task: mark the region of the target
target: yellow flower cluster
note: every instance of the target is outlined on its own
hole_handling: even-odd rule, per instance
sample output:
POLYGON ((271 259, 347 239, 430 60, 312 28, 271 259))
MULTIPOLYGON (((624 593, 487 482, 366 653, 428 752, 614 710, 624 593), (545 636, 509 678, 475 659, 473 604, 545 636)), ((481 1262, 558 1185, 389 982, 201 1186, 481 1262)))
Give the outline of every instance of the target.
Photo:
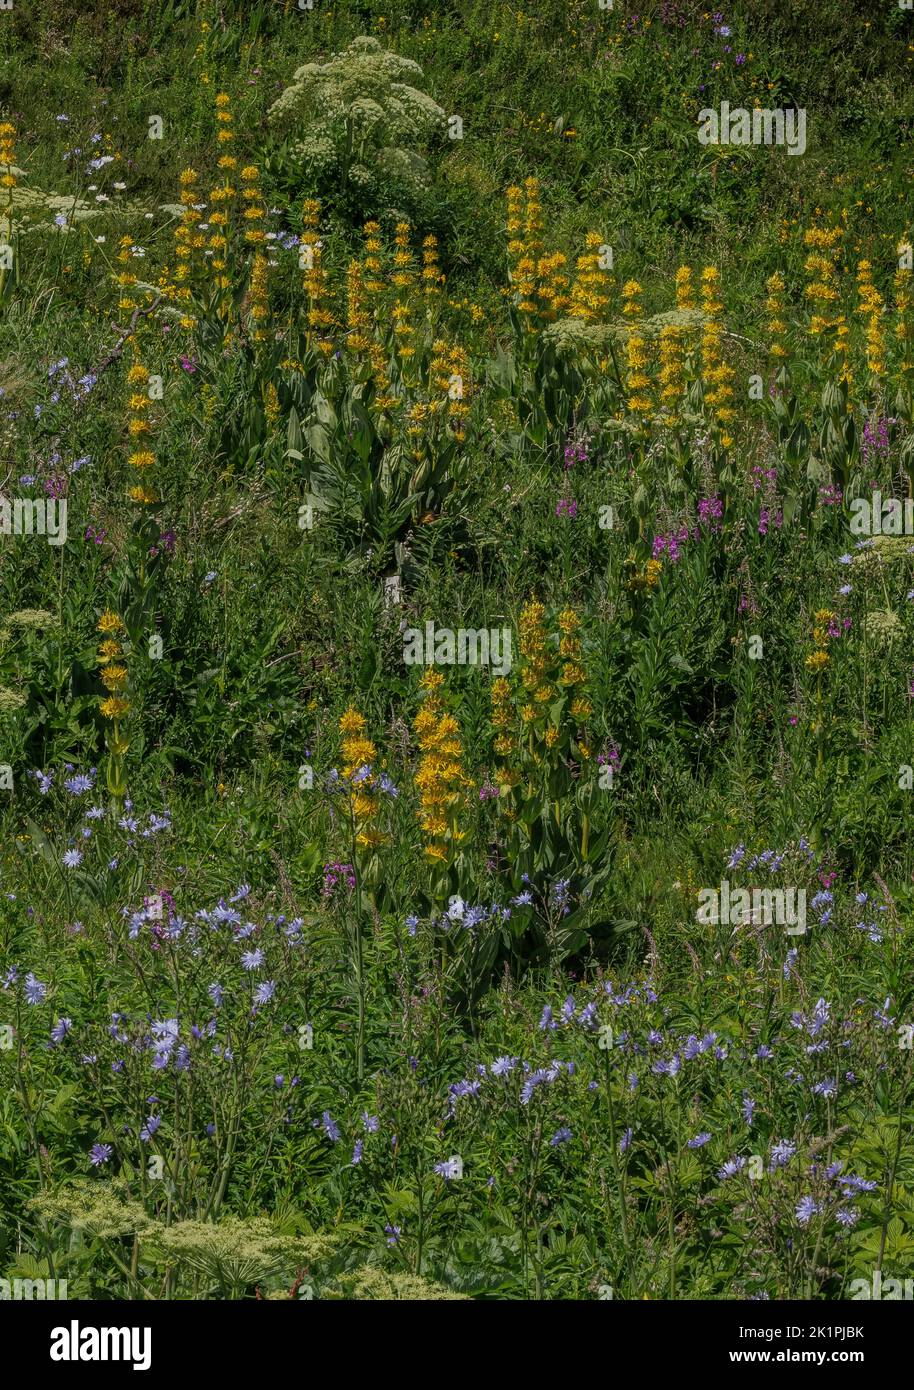
POLYGON ((621 291, 622 299, 622 311, 626 320, 631 323, 643 317, 642 297, 643 291, 641 284, 635 280, 629 280, 624 283, 621 291))
MULTIPOLYGON (((520 711, 521 722, 528 726, 530 751, 534 752, 534 735, 544 741, 548 749, 559 743, 561 729, 549 722, 541 734, 533 729, 534 724, 545 715, 547 706, 556 699, 562 687, 571 696, 569 712, 575 725, 581 726, 593 710, 582 688, 587 678, 581 660, 581 647, 579 635, 580 619, 572 609, 564 609, 557 617, 557 632, 550 645, 544 604, 532 599, 522 609, 518 625, 523 701, 520 711), (556 660, 555 643, 559 649, 556 660)), ((589 757, 589 751, 578 726, 577 739, 582 756, 589 757)), ((496 724, 493 716, 493 726, 503 731, 503 724, 496 724)))
MULTIPOLYGON (((125 695, 128 673, 124 661, 122 638, 125 628, 122 619, 113 611, 106 608, 98 621, 97 630, 102 635, 98 650, 98 663, 100 667, 100 680, 108 694, 100 700, 100 709, 103 716, 115 724, 114 741, 118 741, 117 724, 129 713, 130 703, 125 695)), ((112 744, 112 752, 124 752, 125 748, 116 749, 112 744)))
POLYGON ((268 279, 268 259, 261 251, 256 251, 250 277, 248 293, 248 307, 253 326, 252 338, 254 342, 261 342, 266 340, 268 336, 265 326, 269 316, 268 279))
POLYGON ((643 571, 636 570, 628 582, 628 589, 636 592, 655 588, 660 578, 663 567, 662 563, 659 559, 651 558, 647 562, 643 571))
POLYGON ((134 240, 128 235, 123 235, 119 242, 119 250, 115 258, 117 263, 121 268, 115 276, 115 281, 120 290, 120 296, 117 309, 130 314, 137 306, 136 300, 131 297, 137 282, 137 277, 125 267, 130 265, 132 259, 131 250, 134 240))
MULTIPOLYGON (((723 358, 723 324, 720 316, 724 307, 720 298, 720 275, 715 266, 709 266, 702 272, 701 281, 702 307, 706 316, 703 326, 701 346, 705 404, 713 410, 718 425, 723 431, 736 414, 732 404, 734 392, 731 384, 736 371, 723 358)), ((724 431, 720 437, 721 447, 729 447, 733 440, 724 431)))
POLYGON ((883 300, 873 281, 871 264, 867 259, 858 261, 857 272, 858 300, 858 314, 866 321, 866 357, 868 370, 876 377, 883 376, 885 369, 885 340, 882 326, 883 300))
MULTIPOLYGON (((212 207, 208 219, 211 229, 208 246, 213 253, 210 263, 215 275, 215 285, 222 294, 231 288, 231 280, 228 270, 228 260, 230 220, 232 208, 237 197, 237 189, 231 182, 231 176, 237 165, 237 158, 225 152, 217 161, 217 168, 222 171, 222 183, 209 191, 209 200, 212 207)), ((235 139, 231 127, 232 117, 229 107, 230 99, 227 93, 218 93, 215 100, 218 143, 228 145, 235 139)), ((220 307, 220 317, 227 317, 230 312, 230 304, 224 300, 220 307)))
POLYGON ((365 252, 364 269, 371 278, 365 280, 365 288, 370 295, 375 296, 381 293, 384 289, 383 272, 383 263, 380 254, 383 248, 383 244, 380 238, 380 225, 375 221, 369 221, 364 224, 363 233, 365 240, 365 252))
POLYGON ((447 862, 452 856, 454 848, 467 833, 459 828, 459 814, 465 803, 465 788, 472 784, 462 767, 462 749, 457 721, 445 706, 440 690, 444 683, 443 675, 432 669, 425 674, 420 683, 423 693, 423 703, 414 721, 414 730, 421 755, 414 779, 420 801, 418 817, 425 842, 425 853, 431 859, 447 862))
MULTIPOLYGON (((572 609, 565 609, 558 615, 558 625, 560 634, 559 645, 559 654, 562 659, 560 683, 568 689, 582 685, 586 680, 586 673, 581 664, 581 645, 578 630, 580 626, 580 619, 572 609)), ((590 703, 580 694, 571 703, 571 713, 577 717, 586 717, 592 712, 590 703)))
POLYGON ((805 666, 814 673, 819 674, 828 665, 830 658, 827 648, 829 639, 829 635, 827 625, 834 619, 834 613, 827 609, 817 610, 814 616, 815 624, 813 631, 814 651, 805 658, 805 666))
POLYGON ((675 278, 676 306, 679 311, 694 311, 697 307, 694 295, 694 288, 691 268, 687 266, 680 266, 677 270, 675 278))
POLYGON ((579 318, 586 322, 601 322, 606 319, 609 300, 608 290, 612 282, 612 278, 601 264, 605 253, 600 249, 605 245, 603 239, 597 232, 590 232, 585 239, 586 253, 578 258, 576 264, 576 275, 571 294, 570 316, 579 318))
POLYGON ((775 272, 766 281, 767 295, 765 305, 768 321, 767 327, 771 338, 768 349, 770 357, 778 364, 788 357, 788 351, 784 342, 784 336, 787 331, 787 324, 783 317, 784 311, 784 297, 785 282, 781 273, 775 272))
POLYGON ((411 320, 411 309, 408 302, 398 299, 391 311, 391 316, 394 326, 394 338, 397 354, 401 361, 405 363, 415 356, 416 350, 414 343, 414 331, 411 320))
POLYGON ((539 184, 535 178, 527 178, 523 190, 514 185, 507 190, 507 215, 509 275, 518 297, 518 306, 529 331, 536 332, 542 323, 555 321, 570 309, 572 301, 568 292, 569 278, 563 271, 568 259, 560 252, 544 256, 542 239, 543 221, 539 197, 539 184))
POLYGON ((4 171, 0 178, 0 186, 9 190, 9 198, 11 202, 12 190, 16 185, 16 179, 13 173, 13 166, 15 162, 15 149, 14 145, 16 132, 14 126, 8 122, 1 122, 0 127, 0 164, 4 171))
POLYGON ((230 96, 223 92, 218 94, 215 99, 217 129, 217 141, 221 144, 230 144, 234 138, 232 128, 232 115, 230 109, 230 96))
POLYGON ((548 679, 550 662, 546 649, 545 606, 537 600, 530 600, 522 610, 519 621, 519 646, 522 659, 521 681, 526 693, 526 701, 520 714, 525 723, 530 724, 537 718, 536 704, 542 706, 555 698, 555 692, 548 679))
POLYGON ((661 422, 672 429, 681 423, 678 412, 682 398, 684 386, 684 359, 682 330, 676 325, 668 324, 660 331, 659 342, 660 370, 659 374, 661 410, 661 422))
MULTIPOLYGON (((151 445, 152 426, 149 418, 151 399, 149 392, 150 373, 141 361, 134 342, 134 355, 132 364, 127 372, 128 398, 128 432, 131 449, 127 462, 135 469, 145 470, 154 466, 155 458, 151 445)), ((154 491, 144 486, 137 485, 128 490, 128 495, 131 500, 141 504, 151 504, 159 500, 154 491)))
POLYGON ((343 775, 351 785, 351 807, 356 830, 356 844, 362 847, 371 847, 383 842, 385 837, 372 824, 378 813, 378 799, 373 793, 374 779, 370 772, 376 762, 377 752, 375 745, 366 735, 366 719, 351 705, 339 719, 339 728, 342 739, 341 748, 344 761, 343 775))
POLYGON ((266 240, 266 233, 261 224, 265 219, 266 211, 259 181, 259 171, 256 165, 250 164, 243 167, 241 171, 242 188, 241 194, 244 205, 243 218, 246 225, 244 239, 249 245, 262 246, 266 240))
POLYGON ((899 244, 897 248, 898 266, 894 279, 894 289, 897 317, 894 334, 901 345, 901 360, 899 366, 902 383, 906 385, 908 377, 914 372, 914 296, 912 292, 914 249, 909 240, 899 244))
POLYGON ((436 236, 430 235, 423 240, 423 262, 422 279, 424 294, 428 303, 433 303, 447 280, 441 270, 438 259, 438 244, 436 236))
MULTIPOLYGON (((200 197, 196 185, 198 174, 193 168, 185 168, 180 175, 180 202, 184 211, 175 231, 175 249, 176 265, 174 277, 176 298, 183 303, 189 302, 193 296, 187 282, 192 278, 195 265, 201 257, 206 244, 205 236, 199 231, 200 214, 197 207, 200 197)), ((185 314, 180 325, 185 328, 192 328, 197 320, 189 314, 185 314)))
POLYGON ((349 262, 347 273, 346 308, 346 342, 348 350, 357 354, 365 353, 371 346, 371 319, 366 307, 365 288, 362 267, 358 261, 354 259, 349 262))
POLYGON ((508 681, 502 676, 492 681, 490 691, 491 714, 490 719, 492 727, 496 732, 494 743, 494 749, 499 758, 505 759, 511 757, 516 751, 516 742, 510 731, 513 724, 513 709, 511 701, 511 689, 508 681))
POLYGON ((809 332, 812 337, 826 337, 839 326, 839 319, 835 317, 835 310, 839 297, 837 281, 836 249, 843 233, 840 228, 829 229, 813 226, 804 233, 804 243, 809 252, 804 263, 804 269, 810 278, 804 293, 810 304, 810 316, 809 332))
POLYGON ((327 276, 322 263, 322 250, 319 237, 320 201, 315 199, 307 199, 303 206, 303 229, 300 245, 305 272, 303 280, 304 289, 308 297, 307 330, 306 341, 310 347, 312 340, 312 335, 316 334, 316 346, 327 357, 333 350, 333 341, 323 332, 335 324, 334 316, 327 306, 328 293, 327 276))
POLYGON ((436 340, 433 345, 433 355, 430 365, 431 384, 443 395, 439 400, 431 399, 428 409, 435 413, 445 407, 455 438, 461 443, 465 437, 466 422, 469 412, 469 400, 471 388, 469 359, 465 350, 458 345, 449 346, 444 340, 436 340))
POLYGON ((628 395, 627 404, 628 410, 633 414, 640 417, 642 425, 646 423, 654 413, 654 404, 650 395, 651 381, 648 371, 649 361, 649 351, 646 339, 639 333, 632 331, 628 336, 626 343, 627 381, 628 395))
POLYGON ((412 255, 410 251, 410 224, 405 221, 399 221, 396 225, 394 241, 396 248, 393 260, 394 269, 391 275, 391 285, 399 290, 407 289, 415 283, 415 270, 412 255))

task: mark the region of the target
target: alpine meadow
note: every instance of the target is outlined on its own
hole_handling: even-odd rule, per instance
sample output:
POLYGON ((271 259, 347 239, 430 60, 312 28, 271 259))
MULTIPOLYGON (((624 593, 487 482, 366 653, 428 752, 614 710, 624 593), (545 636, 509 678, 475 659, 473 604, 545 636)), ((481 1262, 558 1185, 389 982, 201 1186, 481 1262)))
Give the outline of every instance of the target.
POLYGON ((157 1302, 242 1302, 321 1301, 574 1301, 612 1303, 736 1302, 745 1323, 759 1302, 911 1299, 914 1267, 914 589, 914 0, 731 0, 722 11, 675 0, 0 0, 0 1300, 56 1300, 60 1337, 70 1339, 67 1300, 125 1303, 123 1339, 157 1302))

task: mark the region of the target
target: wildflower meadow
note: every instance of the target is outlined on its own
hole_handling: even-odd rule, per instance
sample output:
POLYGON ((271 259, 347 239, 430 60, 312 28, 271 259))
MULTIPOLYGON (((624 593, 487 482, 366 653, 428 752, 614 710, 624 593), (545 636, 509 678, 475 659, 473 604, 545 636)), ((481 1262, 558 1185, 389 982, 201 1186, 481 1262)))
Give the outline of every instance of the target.
POLYGON ((745 1328, 765 1301, 809 1304, 791 1323, 851 1324, 861 1304, 914 1298, 914 167, 914 6, 894 0, 733 0, 719 11, 688 0, 469 0, 438 6, 413 0, 15 0, 0 9, 0 1300, 51 1301, 65 1332, 76 1303, 133 1302, 127 1323, 161 1303, 338 1301, 594 1301, 614 1328, 613 1304, 736 1303, 745 1328))

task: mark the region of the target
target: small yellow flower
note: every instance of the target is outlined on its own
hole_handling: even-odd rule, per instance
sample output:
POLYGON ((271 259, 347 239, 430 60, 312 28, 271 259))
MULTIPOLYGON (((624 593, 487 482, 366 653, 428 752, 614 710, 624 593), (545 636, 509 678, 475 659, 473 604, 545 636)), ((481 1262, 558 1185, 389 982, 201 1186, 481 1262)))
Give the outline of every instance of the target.
POLYGON ((130 702, 118 695, 113 695, 100 702, 100 708, 103 716, 114 721, 122 719, 130 709, 130 702))
POLYGON ((110 609, 106 609, 101 616, 97 625, 97 630, 103 632, 115 632, 124 630, 125 626, 121 618, 110 609))
POLYGON ((117 665, 105 666, 100 673, 100 678, 102 682, 109 691, 119 691, 123 689, 127 680, 128 672, 126 667, 117 665))

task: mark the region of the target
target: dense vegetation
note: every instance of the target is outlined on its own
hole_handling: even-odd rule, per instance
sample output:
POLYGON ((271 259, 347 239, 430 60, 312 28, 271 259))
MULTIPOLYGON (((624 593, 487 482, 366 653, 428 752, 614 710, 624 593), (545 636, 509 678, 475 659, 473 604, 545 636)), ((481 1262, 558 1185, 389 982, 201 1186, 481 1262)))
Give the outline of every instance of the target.
POLYGON ((0 1280, 66 1278, 71 1298, 843 1298, 856 1281, 905 1277, 914 1244, 912 889, 914 536, 914 274, 911 241, 913 14, 889 2, 742 0, 716 12, 686 0, 572 4, 256 3, 34 0, 0 15, 0 832, 0 1280), (806 146, 701 142, 702 111, 803 112, 806 146), (800 895, 804 920, 762 911, 704 913, 739 890, 800 895))

